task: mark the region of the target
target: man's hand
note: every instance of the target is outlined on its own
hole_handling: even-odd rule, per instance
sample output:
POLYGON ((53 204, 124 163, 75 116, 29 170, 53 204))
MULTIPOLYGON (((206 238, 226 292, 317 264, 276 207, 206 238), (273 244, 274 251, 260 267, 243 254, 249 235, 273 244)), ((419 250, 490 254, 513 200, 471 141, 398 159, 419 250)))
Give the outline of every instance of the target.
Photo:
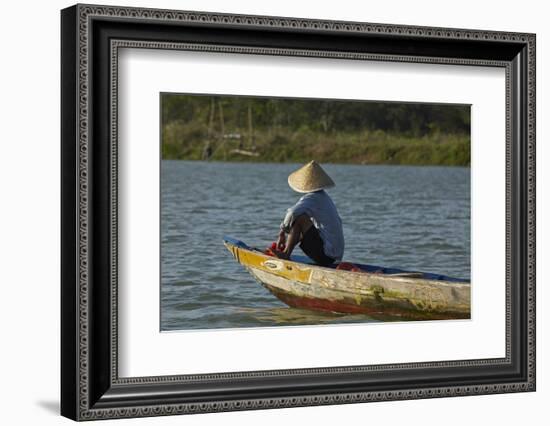
POLYGON ((290 259, 290 255, 284 251, 274 250, 273 249, 274 254, 279 258, 283 259, 288 260, 290 259))
POLYGON ((279 233, 277 241, 277 249, 282 251, 283 250, 284 250, 286 243, 286 234, 282 229, 279 233))

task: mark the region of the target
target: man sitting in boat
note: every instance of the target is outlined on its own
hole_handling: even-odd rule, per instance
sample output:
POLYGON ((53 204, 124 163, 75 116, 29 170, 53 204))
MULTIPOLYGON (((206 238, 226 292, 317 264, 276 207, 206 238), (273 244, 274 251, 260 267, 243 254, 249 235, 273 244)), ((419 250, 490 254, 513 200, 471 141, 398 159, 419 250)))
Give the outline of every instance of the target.
POLYGON ((344 248, 344 239, 341 219, 332 200, 325 190, 335 185, 333 181, 316 161, 312 161, 289 175, 288 184, 295 191, 304 194, 293 207, 289 208, 281 225, 277 243, 276 256, 288 260, 294 248, 299 242, 303 252, 315 262, 323 266, 327 266, 342 259, 344 248))

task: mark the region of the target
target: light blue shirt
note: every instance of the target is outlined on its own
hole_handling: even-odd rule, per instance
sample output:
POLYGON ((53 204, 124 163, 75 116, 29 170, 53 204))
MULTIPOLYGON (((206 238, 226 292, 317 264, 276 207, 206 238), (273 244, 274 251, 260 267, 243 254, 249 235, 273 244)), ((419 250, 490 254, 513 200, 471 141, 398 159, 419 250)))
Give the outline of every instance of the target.
POLYGON ((344 240, 342 222, 335 205, 330 197, 324 190, 304 194, 293 207, 289 208, 281 225, 281 229, 288 231, 298 216, 305 214, 310 218, 313 224, 318 231, 323 242, 324 249, 324 253, 328 256, 336 260, 342 260, 344 249, 344 240))

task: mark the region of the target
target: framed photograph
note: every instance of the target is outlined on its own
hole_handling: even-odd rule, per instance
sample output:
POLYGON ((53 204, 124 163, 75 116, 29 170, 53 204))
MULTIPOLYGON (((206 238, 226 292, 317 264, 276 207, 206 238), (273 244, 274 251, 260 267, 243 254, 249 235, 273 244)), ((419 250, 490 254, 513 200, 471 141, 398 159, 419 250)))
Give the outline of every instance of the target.
POLYGON ((531 34, 87 5, 76 5, 61 11, 62 91, 62 151, 61 414, 72 419, 84 420, 535 391, 535 34, 531 34))

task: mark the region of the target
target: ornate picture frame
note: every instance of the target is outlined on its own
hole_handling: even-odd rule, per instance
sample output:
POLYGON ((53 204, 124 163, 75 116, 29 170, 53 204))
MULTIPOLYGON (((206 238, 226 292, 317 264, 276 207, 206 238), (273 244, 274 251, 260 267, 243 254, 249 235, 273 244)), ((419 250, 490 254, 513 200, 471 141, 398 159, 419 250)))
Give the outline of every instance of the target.
POLYGON ((61 414, 75 420, 87 420, 378 401, 535 391, 535 34, 517 33, 256 16, 87 5, 77 5, 61 11, 62 91, 61 153, 62 229, 61 336, 61 414), (322 58, 500 67, 506 71, 506 230, 506 316, 506 357, 500 358, 395 364, 386 364, 203 374, 121 378, 118 373, 117 261, 118 257, 117 115, 118 51, 122 47, 184 50, 322 58))

